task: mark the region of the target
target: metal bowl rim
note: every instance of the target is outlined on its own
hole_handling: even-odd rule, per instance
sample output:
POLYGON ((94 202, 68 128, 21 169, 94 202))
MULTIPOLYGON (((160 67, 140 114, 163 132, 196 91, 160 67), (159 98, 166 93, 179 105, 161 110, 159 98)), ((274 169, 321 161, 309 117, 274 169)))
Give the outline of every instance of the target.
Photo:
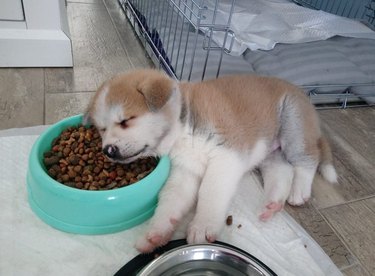
MULTIPOLYGON (((138 276, 150 275, 156 267, 162 264, 169 262, 178 256, 182 252, 189 249, 189 255, 195 250, 214 251, 212 250, 219 251, 225 255, 234 255, 247 265, 250 265, 254 268, 258 270, 261 274, 266 276, 271 275, 276 275, 267 266, 254 257, 248 253, 233 246, 222 243, 208 244, 203 243, 199 244, 190 245, 190 244, 179 246, 164 253, 159 256, 153 260, 148 264, 139 272, 138 276)), ((201 260, 205 260, 203 257, 201 260)))

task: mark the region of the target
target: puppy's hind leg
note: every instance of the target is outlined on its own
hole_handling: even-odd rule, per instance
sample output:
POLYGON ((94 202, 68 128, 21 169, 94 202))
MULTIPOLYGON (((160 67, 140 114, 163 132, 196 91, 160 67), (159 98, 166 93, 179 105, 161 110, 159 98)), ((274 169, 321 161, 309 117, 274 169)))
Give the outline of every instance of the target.
POLYGON ((261 220, 265 221, 271 218, 274 214, 282 209, 289 195, 291 189, 293 178, 293 168, 285 159, 282 155, 280 150, 277 150, 272 153, 264 160, 260 166, 261 173, 263 178, 265 194, 266 198, 265 207, 259 217, 261 220))
POLYGON ((280 117, 281 126, 279 136, 282 152, 286 159, 294 168, 294 176, 291 191, 288 199, 288 203, 298 206, 304 204, 310 198, 313 179, 316 172, 319 161, 319 150, 317 141, 321 135, 317 116, 312 106, 306 101, 301 99, 302 96, 293 95, 285 96, 281 110, 280 117))
POLYGON ((310 199, 313 180, 317 169, 317 164, 311 164, 303 166, 299 165, 294 167, 294 178, 291 191, 288 199, 288 203, 294 206, 298 206, 302 205, 310 199))

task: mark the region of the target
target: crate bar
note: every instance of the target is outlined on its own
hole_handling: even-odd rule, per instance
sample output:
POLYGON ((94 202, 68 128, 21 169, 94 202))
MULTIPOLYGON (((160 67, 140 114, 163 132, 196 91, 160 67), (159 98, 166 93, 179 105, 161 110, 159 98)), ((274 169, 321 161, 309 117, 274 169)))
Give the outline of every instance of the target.
POLYGON ((172 70, 157 48, 153 42, 150 36, 147 32, 145 27, 136 13, 131 2, 127 0, 121 1, 122 0, 119 1, 120 5, 126 14, 126 9, 129 9, 134 17, 135 17, 137 21, 141 27, 141 32, 142 36, 144 36, 147 42, 151 45, 152 51, 154 51, 158 58, 159 62, 163 63, 163 69, 167 71, 168 74, 172 77, 176 78, 176 77, 172 70))
MULTIPOLYGON (((223 44, 223 49, 221 50, 218 67, 216 74, 216 77, 217 79, 220 73, 223 56, 224 53, 226 49, 226 45, 228 36, 228 33, 231 31, 228 29, 225 33, 223 44)), ((229 28, 231 23, 233 13, 235 4, 235 0, 233 0, 232 3, 232 4, 229 17, 227 23, 229 28)), ((230 46, 227 53, 230 53, 232 49, 234 41, 234 36, 232 36, 232 38, 230 46)))
MULTIPOLYGON (((190 36, 190 32, 188 29, 187 37, 186 39, 184 51, 182 64, 181 69, 181 71, 179 79, 182 79, 183 74, 185 66, 187 50, 189 40, 190 36)), ((194 48, 198 46, 196 45, 194 45, 194 48)), ((184 20, 183 22, 185 22, 184 20)))

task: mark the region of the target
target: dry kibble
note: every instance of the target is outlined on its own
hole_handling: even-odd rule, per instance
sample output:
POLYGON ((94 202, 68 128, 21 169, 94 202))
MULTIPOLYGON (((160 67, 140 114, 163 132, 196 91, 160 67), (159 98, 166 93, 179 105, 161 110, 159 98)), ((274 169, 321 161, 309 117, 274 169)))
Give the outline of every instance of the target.
POLYGON ((125 171, 124 170, 120 168, 119 170, 118 168, 116 172, 118 177, 121 177, 125 175, 125 171))
POLYGON ((68 173, 70 179, 76 179, 74 178, 78 175, 77 174, 74 170, 70 170, 68 173))
POLYGON ((63 174, 61 177, 62 181, 65 183, 69 182, 70 177, 69 176, 68 174, 63 174))
POLYGON ((114 182, 112 182, 106 186, 106 189, 112 189, 118 185, 118 183, 114 182))
POLYGON ((114 189, 126 186, 135 183, 146 176, 155 169, 158 162, 156 158, 151 157, 137 160, 129 164, 125 164, 111 163, 101 151, 102 143, 100 135, 93 126, 89 127, 79 126, 77 127, 70 127, 63 131, 60 136, 54 139, 51 146, 51 150, 44 153, 43 158, 46 170, 51 177, 62 184, 79 189, 92 190, 92 191, 114 189))
POLYGON ((110 172, 108 176, 112 179, 116 179, 117 175, 116 171, 111 171, 113 172, 110 172))
POLYGON ((86 154, 83 154, 81 158, 83 161, 88 161, 89 160, 89 156, 86 152, 86 154))
POLYGON ((233 222, 233 218, 232 215, 229 215, 226 220, 226 224, 229 226, 230 224, 231 226, 233 222))
POLYGON ((83 183, 81 182, 76 182, 76 186, 74 186, 78 189, 82 189, 83 187, 83 183))
POLYGON ((52 177, 56 177, 57 173, 54 169, 55 168, 51 168, 48 170, 48 174, 52 177))
MULTIPOLYGON (((58 158, 60 157, 55 156, 51 156, 49 157, 45 157, 44 160, 45 165, 49 167, 55 164, 58 164, 60 159, 58 158)), ((51 151, 50 153, 52 153, 51 151)))
POLYGON ((80 159, 77 155, 73 154, 74 155, 70 155, 69 161, 72 165, 76 165, 79 164, 80 159))
POLYGON ((65 157, 69 156, 69 155, 71 151, 70 147, 67 147, 63 149, 63 154, 65 157))

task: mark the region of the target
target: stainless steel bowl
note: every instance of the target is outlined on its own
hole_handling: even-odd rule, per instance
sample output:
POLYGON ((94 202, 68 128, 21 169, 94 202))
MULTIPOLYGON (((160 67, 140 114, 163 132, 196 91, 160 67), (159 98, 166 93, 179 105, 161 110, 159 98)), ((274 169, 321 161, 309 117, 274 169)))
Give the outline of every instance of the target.
POLYGON ((160 276, 179 275, 183 276, 208 275, 212 276, 217 275, 221 276, 225 275, 232 276, 249 275, 260 276, 277 275, 261 262, 247 253, 232 246, 221 244, 201 244, 199 245, 184 245, 168 251, 161 255, 143 268, 137 275, 144 276, 160 276))

